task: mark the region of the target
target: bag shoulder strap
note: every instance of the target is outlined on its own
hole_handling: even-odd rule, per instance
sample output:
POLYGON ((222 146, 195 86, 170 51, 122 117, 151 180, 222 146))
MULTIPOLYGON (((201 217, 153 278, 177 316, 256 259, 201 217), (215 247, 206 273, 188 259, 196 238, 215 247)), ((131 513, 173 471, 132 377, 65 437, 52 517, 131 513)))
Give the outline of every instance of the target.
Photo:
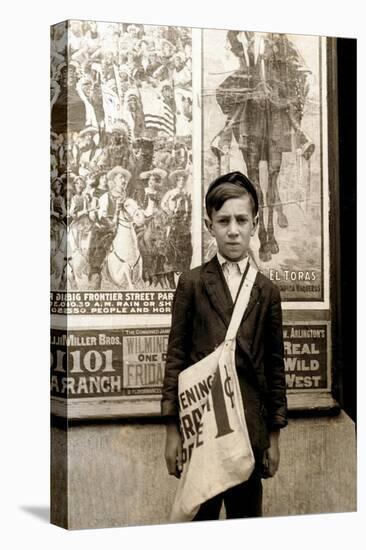
POLYGON ((255 266, 250 263, 247 272, 243 275, 243 280, 236 299, 233 312, 225 338, 225 340, 231 340, 235 338, 240 325, 241 320, 244 314, 248 304, 252 288, 256 278, 257 270, 255 266))

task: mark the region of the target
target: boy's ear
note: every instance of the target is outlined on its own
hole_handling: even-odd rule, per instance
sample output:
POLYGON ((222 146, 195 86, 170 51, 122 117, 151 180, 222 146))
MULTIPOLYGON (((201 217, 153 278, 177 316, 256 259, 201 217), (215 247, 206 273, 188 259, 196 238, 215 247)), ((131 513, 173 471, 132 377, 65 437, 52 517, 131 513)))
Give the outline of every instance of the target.
POLYGON ((253 227, 251 232, 251 236, 253 236, 254 235, 258 225, 258 214, 257 214, 254 219, 253 222, 253 227))
POLYGON ((209 218, 205 217, 204 219, 206 227, 211 234, 212 225, 212 221, 209 218))

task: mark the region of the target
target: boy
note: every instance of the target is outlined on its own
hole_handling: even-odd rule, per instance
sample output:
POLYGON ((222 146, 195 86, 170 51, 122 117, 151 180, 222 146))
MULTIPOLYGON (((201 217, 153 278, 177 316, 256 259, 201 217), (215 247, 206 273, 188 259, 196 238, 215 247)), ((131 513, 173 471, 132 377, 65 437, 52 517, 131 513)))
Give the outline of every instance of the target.
MULTIPOLYGON (((205 264, 181 275, 174 298, 171 329, 168 347, 162 401, 162 414, 167 420, 167 433, 165 457, 169 474, 179 477, 182 470, 182 440, 179 427, 178 412, 178 377, 180 372, 209 354, 224 340, 230 320, 237 291, 247 266, 250 240, 256 231, 258 216, 258 199, 254 186, 246 176, 239 172, 233 172, 219 177, 211 183, 206 195, 207 227, 217 244, 218 254, 205 264)), ((287 425, 281 306, 279 291, 276 286, 258 271, 251 293, 248 305, 237 334, 236 365, 240 387, 243 397, 245 417, 252 448, 256 461, 256 466, 249 480, 214 497, 202 504, 194 520, 218 519, 223 500, 225 504, 227 518, 257 517, 262 515, 262 492, 261 477, 271 477, 276 473, 279 463, 279 430, 287 425)))

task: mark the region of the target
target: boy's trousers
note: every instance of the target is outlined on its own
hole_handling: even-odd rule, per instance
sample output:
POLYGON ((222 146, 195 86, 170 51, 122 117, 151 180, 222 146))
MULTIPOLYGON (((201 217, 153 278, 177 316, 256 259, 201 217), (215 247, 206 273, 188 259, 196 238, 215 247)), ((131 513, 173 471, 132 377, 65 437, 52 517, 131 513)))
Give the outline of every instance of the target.
POLYGON ((192 521, 218 520, 223 501, 225 505, 227 519, 258 517, 262 517, 262 483, 261 479, 262 469, 262 459, 257 456, 256 465, 250 478, 246 481, 221 493, 210 499, 201 505, 199 510, 192 521))

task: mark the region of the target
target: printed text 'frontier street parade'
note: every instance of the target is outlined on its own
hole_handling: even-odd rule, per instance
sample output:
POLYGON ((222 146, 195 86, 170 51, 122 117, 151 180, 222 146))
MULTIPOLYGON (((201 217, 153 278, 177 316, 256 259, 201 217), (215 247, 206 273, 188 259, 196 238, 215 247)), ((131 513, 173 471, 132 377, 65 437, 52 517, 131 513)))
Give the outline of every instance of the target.
POLYGON ((122 291, 82 291, 78 292, 51 292, 51 314, 65 314, 76 315, 83 314, 87 315, 94 314, 170 314, 174 292, 170 291, 138 291, 134 292, 122 291))

